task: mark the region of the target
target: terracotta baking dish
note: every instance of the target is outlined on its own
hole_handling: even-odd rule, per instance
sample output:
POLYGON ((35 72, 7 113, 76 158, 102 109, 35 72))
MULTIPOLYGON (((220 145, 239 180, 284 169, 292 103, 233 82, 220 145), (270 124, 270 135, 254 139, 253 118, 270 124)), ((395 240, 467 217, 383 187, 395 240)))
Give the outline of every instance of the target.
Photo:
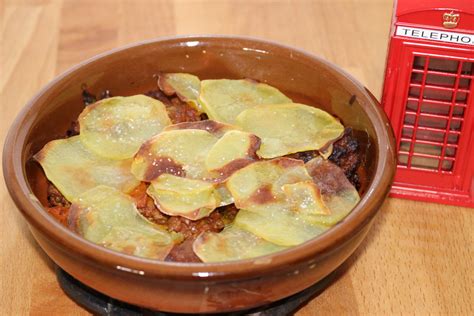
POLYGON ((11 127, 4 148, 3 164, 5 179, 12 198, 28 222, 36 240, 53 261, 78 280, 107 295, 126 302, 157 310, 173 312, 221 312, 250 308, 283 298, 307 288, 333 271, 351 255, 366 235, 389 190, 395 168, 394 139, 387 119, 375 98, 356 80, 331 63, 302 51, 265 41, 247 38, 211 36, 198 36, 161 39, 130 46, 102 54, 80 64, 58 77, 39 92, 25 107, 11 127), (146 92, 156 87, 155 73, 161 72, 190 72, 202 78, 252 78, 275 86, 297 101, 320 107, 340 118, 344 124, 355 129, 360 141, 366 145, 368 186, 360 202, 348 217, 324 234, 297 247, 275 254, 251 260, 214 264, 190 264, 154 261, 118 253, 93 244, 65 228, 48 215, 43 206, 46 202, 45 178, 43 172, 30 158, 48 141, 62 137, 70 124, 82 110, 81 87, 85 84, 92 91, 110 90, 113 95, 127 95, 146 92))

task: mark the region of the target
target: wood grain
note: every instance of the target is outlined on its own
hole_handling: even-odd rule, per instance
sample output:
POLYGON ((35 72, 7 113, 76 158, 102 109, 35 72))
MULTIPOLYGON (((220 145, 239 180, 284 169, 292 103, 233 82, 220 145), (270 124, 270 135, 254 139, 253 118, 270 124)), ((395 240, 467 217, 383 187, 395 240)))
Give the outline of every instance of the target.
MULTIPOLYGON (((2 145, 9 126, 20 109, 35 92, 55 76, 76 63, 103 51, 136 41, 175 34, 209 34, 220 33, 257 36, 305 49, 336 63, 358 78, 379 98, 381 91, 392 5, 391 0, 355 1, 320 1, 238 0, 234 1, 204 0, 135 1, 89 0, 78 1, 68 0, 0 0, 0 144, 2 145)), ((337 280, 325 291, 297 312, 297 316, 322 314, 332 315, 349 314, 374 315, 391 314, 474 314, 474 282, 472 270, 474 247, 474 215, 472 209, 394 199, 389 199, 379 214, 367 239, 359 249, 345 264, 337 280)), ((86 315, 87 313, 66 297, 56 283, 52 263, 37 245, 28 230, 26 223, 16 210, 2 182, 0 186, 0 277, 0 315, 86 315)))

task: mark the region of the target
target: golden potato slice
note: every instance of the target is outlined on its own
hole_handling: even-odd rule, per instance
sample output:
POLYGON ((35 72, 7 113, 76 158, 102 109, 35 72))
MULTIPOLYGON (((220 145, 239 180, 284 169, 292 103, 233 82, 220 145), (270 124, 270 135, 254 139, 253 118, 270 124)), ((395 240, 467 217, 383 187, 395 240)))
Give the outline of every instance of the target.
POLYGON ((85 192, 72 204, 68 219, 68 223, 71 228, 88 240, 107 248, 132 255, 149 258, 158 259, 164 259, 173 246, 175 239, 180 237, 176 234, 171 234, 163 227, 151 223, 141 216, 136 207, 131 197, 111 187, 101 185, 85 192))
POLYGON ((67 139, 54 140, 46 144, 41 151, 33 157, 41 164, 47 177, 69 201, 73 201, 81 194, 99 185, 105 185, 113 187, 127 193, 137 186, 140 182, 131 174, 130 170, 132 159, 120 160, 113 160, 102 157, 94 153, 84 146, 79 136, 75 136, 67 139))
POLYGON ((201 91, 199 100, 203 110, 208 116, 211 119, 226 123, 233 124, 237 116, 243 111, 256 105, 269 104, 288 103, 292 102, 291 100, 275 88, 263 83, 259 83, 251 80, 238 80, 221 79, 217 80, 203 80, 201 83, 201 91))
POLYGON ((240 128, 232 125, 226 124, 211 120, 201 120, 203 121, 189 122, 184 122, 167 126, 163 131, 178 130, 195 129, 207 131, 208 132, 219 138, 229 131, 238 129, 240 128))
POLYGON ((193 249, 196 255, 204 262, 219 262, 252 258, 261 256, 286 249, 286 247, 276 245, 264 240, 249 232, 234 226, 229 226, 219 233, 206 232, 200 235, 193 243, 193 249))
POLYGON ((306 218, 312 222, 330 226, 334 225, 350 213, 352 209, 356 206, 360 199, 358 192, 345 176, 344 171, 331 162, 320 157, 317 157, 306 163, 306 167, 314 182, 320 191, 322 201, 330 211, 330 214, 313 214, 306 218))
POLYGON ((155 190, 160 190, 176 192, 196 193, 197 192, 210 191, 214 190, 215 186, 213 183, 208 182, 200 180, 189 179, 177 176, 170 174, 163 174, 151 183, 155 190))
POLYGON ((328 227, 321 225, 312 224, 299 217, 297 213, 285 209, 277 204, 273 204, 253 211, 241 209, 238 213, 233 224, 245 230, 272 243, 282 246, 294 246, 302 243, 323 233, 328 227))
POLYGON ((237 207, 241 209, 237 215, 234 224, 270 242, 283 246, 290 246, 299 244, 320 234, 327 228, 319 223, 308 219, 329 212, 328 207, 322 202, 318 189, 311 179, 302 161, 288 158, 278 158, 272 160, 258 161, 235 172, 227 181, 226 185, 233 196, 237 207))
POLYGON ((282 188, 286 196, 286 200, 289 206, 293 211, 298 212, 302 214, 319 214, 328 215, 332 212, 329 209, 322 200, 322 198, 319 190, 312 180, 311 180, 301 182, 288 184, 283 185, 282 188))
POLYGON ((288 158, 277 158, 277 159, 255 162, 233 173, 227 180, 226 185, 234 198, 235 204, 238 208, 254 208, 265 205, 285 202, 285 196, 281 186, 287 184, 310 180, 311 179, 302 161, 288 158))
POLYGON ((163 132, 144 143, 135 157, 132 166, 132 173, 139 179, 143 181, 151 181, 157 178, 161 173, 168 173, 187 178, 218 182, 222 182, 232 173, 257 159, 255 152, 259 144, 258 138, 248 133, 234 130, 232 126, 212 121, 202 121, 198 122, 182 123, 168 126, 163 132), (206 164, 221 168, 209 170, 206 164), (219 159, 223 160, 219 166, 219 159))
POLYGON ((235 171, 249 164, 257 159, 256 152, 260 145, 260 139, 255 135, 245 132, 236 130, 232 130, 224 134, 209 151, 206 158, 205 163, 207 170, 219 172, 223 175, 230 175, 235 171))
POLYGON ((202 111, 201 107, 198 101, 200 91, 200 87, 201 83, 199 77, 186 73, 168 73, 159 75, 158 84, 159 88, 167 95, 170 96, 176 94, 182 101, 186 102, 197 110, 201 113, 202 111))
POLYGON ((152 181, 162 174, 167 173, 187 178, 204 180, 210 176, 205 166, 204 162, 208 152, 213 145, 217 142, 217 137, 206 131, 195 129, 185 129, 181 130, 175 130, 165 131, 157 135, 143 144, 133 160, 131 171, 140 181, 152 181))
POLYGON ((173 216, 181 216, 193 220, 197 220, 207 216, 218 206, 220 202, 216 197, 216 193, 215 185, 211 183, 199 180, 189 179, 179 177, 169 174, 163 174, 154 180, 148 188, 147 192, 154 200, 158 208, 164 213, 173 216))
POLYGON ((263 105, 247 109, 237 116, 235 123, 244 130, 254 134, 261 138, 262 143, 257 153, 260 157, 267 158, 273 158, 303 151, 316 150, 321 148, 340 137, 344 131, 343 125, 335 118, 326 112, 316 108, 301 104, 294 103, 282 104, 263 105))
POLYGON ((132 158, 138 150, 144 141, 157 134, 166 126, 171 124, 164 105, 159 101, 143 95, 137 95, 128 97, 114 97, 102 100, 94 104, 87 106, 79 116, 80 132, 81 139, 88 148, 97 154, 107 158, 116 159, 121 159, 132 158))

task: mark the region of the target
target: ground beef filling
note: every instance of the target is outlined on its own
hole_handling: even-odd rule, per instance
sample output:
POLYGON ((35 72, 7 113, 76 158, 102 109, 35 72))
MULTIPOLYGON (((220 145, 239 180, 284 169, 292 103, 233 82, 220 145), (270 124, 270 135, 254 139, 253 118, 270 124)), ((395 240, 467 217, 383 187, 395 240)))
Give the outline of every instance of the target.
POLYGON ((207 217, 197 220, 191 220, 178 216, 169 216, 159 211, 151 197, 147 195, 146 191, 148 184, 142 183, 130 194, 135 201, 137 208, 144 217, 157 224, 167 226, 169 230, 181 233, 185 239, 192 238, 196 238, 201 233, 205 231, 219 232, 223 229, 225 225, 233 221, 238 211, 233 204, 231 205, 218 208, 207 217))
POLYGON ((337 141, 333 145, 333 151, 328 159, 340 167, 344 172, 349 181, 352 183, 357 190, 361 190, 361 183, 359 173, 359 168, 361 165, 361 161, 360 146, 358 140, 353 136, 353 132, 351 128, 346 128, 343 137, 337 141))
POLYGON ((193 108, 186 103, 180 100, 178 97, 174 96, 169 97, 159 90, 153 90, 144 94, 158 100, 165 104, 168 114, 173 124, 184 122, 192 122, 201 120, 199 113, 193 108))
MULTIPOLYGON (((169 230, 183 234, 183 241, 173 248, 165 260, 177 262, 202 262, 192 251, 193 242, 201 232, 219 232, 228 224, 232 222, 239 211, 233 204, 218 208, 207 217, 199 220, 194 221, 178 216, 169 216, 159 211, 151 197, 146 194, 148 184, 143 182, 129 194, 135 201, 138 211, 149 220, 159 225, 165 225, 169 230)), ((363 167, 361 163, 361 154, 358 141, 353 135, 352 129, 346 128, 343 137, 333 144, 333 150, 329 159, 341 168, 351 183, 359 190, 361 186, 361 180, 365 180, 363 167)), ((160 101, 165 105, 171 120, 173 124, 184 122, 191 122, 208 119, 206 114, 199 115, 197 111, 175 96, 167 96, 159 90, 152 90, 145 94, 160 101)), ((47 192, 49 213, 64 225, 67 225, 67 219, 71 203, 65 198, 53 184, 49 182, 47 192)), ((85 106, 93 103, 101 99, 112 96, 108 90, 102 92, 98 98, 93 94, 87 91, 84 86, 82 95, 85 106)), ((307 162, 320 154, 316 151, 307 151, 286 156, 292 158, 307 162)), ((75 120, 65 134, 66 138, 79 134, 79 124, 75 120)))
MULTIPOLYGON (((351 128, 346 128, 343 135, 340 139, 333 143, 333 149, 331 154, 328 159, 341 168, 352 185, 360 192, 364 170, 362 169, 361 150, 358 140, 354 136, 351 128)), ((311 151, 301 152, 285 156, 287 157, 302 160, 306 163, 320 154, 316 149, 311 151)))
POLYGON ((233 221, 238 211, 234 204, 218 208, 207 217, 199 220, 194 221, 178 216, 169 216, 159 211, 151 197, 147 195, 146 190, 148 185, 142 182, 130 195, 134 198, 137 208, 142 215, 154 223, 167 226, 168 230, 183 234, 184 241, 174 247, 166 259, 167 261, 184 262, 200 262, 200 260, 194 253, 192 249, 192 244, 199 234, 203 232, 220 232, 225 226, 233 221))

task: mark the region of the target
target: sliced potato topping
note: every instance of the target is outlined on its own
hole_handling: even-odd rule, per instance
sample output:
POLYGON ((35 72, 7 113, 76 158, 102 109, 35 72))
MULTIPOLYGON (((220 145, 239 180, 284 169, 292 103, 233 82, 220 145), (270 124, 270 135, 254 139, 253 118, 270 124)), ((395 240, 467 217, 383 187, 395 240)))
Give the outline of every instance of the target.
POLYGON ((175 245, 183 240, 183 236, 151 222, 140 214, 131 196, 127 195, 143 181, 140 187, 140 203, 150 201, 148 194, 162 213, 194 221, 209 216, 216 208, 234 203, 239 210, 235 218, 235 208, 224 211, 226 228, 219 233, 205 231, 193 242, 193 251, 204 262, 216 262, 252 258, 269 254, 303 243, 321 234, 347 216, 360 200, 358 193, 340 168, 326 159, 333 151, 333 144, 345 131, 339 120, 322 110, 302 104, 294 103, 276 88, 250 80, 201 80, 194 75, 182 73, 169 73, 158 76, 158 87, 168 96, 176 96, 200 112, 205 112, 210 119, 196 122, 186 122, 172 125, 164 104, 159 101, 143 95, 108 98, 86 107, 79 117, 80 135, 69 138, 51 141, 34 157, 42 166, 47 177, 72 204, 67 221, 69 227, 90 241, 116 251, 147 258, 164 259, 175 245), (317 150, 321 156, 305 163, 301 160, 282 157, 294 153, 317 150))
POLYGON ((190 129, 185 129, 181 130, 175 130, 165 131, 161 133, 144 143, 136 155, 132 164, 132 172, 140 181, 152 181, 162 174, 167 173, 192 179, 205 179, 209 177, 208 171, 206 170, 204 162, 208 152, 213 145, 217 142, 217 137, 204 130, 190 129))
MULTIPOLYGON (((324 232, 328 227, 328 223, 339 220, 352 209, 353 205, 346 199, 347 195, 327 195, 325 199, 318 185, 323 185, 318 182, 328 181, 324 178, 315 183, 311 178, 302 161, 286 158, 278 158, 271 160, 259 161, 237 171, 229 178, 226 184, 233 196, 237 207, 241 209, 237 215, 234 224, 239 227, 252 233, 270 242, 283 246, 290 246, 302 243, 324 232)), ((317 177, 318 166, 312 162, 310 171, 317 177)), ((336 167, 339 173, 343 171, 336 167)), ((318 161, 324 161, 321 157, 318 161)), ((342 173, 343 179, 347 180, 342 173)))
POLYGON ((156 204, 162 212, 171 215, 179 215, 191 219, 199 219, 209 215, 216 207, 223 206, 233 203, 233 198, 225 186, 219 185, 232 173, 254 161, 259 144, 258 138, 251 134, 235 130, 230 126, 212 121, 207 121, 206 123, 192 124, 183 123, 169 126, 166 130, 151 139, 142 146, 134 159, 132 166, 132 173, 140 180, 153 182, 147 193, 154 198, 156 204), (186 186, 194 183, 205 183, 209 188, 198 193, 186 191, 186 186), (160 178, 164 174, 175 175, 175 181, 169 181, 170 177, 160 178), (169 185, 166 190, 162 186, 165 179, 169 185), (222 130, 228 131, 222 135, 222 130), (213 167, 218 169, 210 169, 209 165, 213 167), (157 187, 157 183, 160 183, 161 187, 157 187), (191 127, 201 128, 195 130, 191 127), (219 140, 218 135, 222 136, 219 140))
POLYGON ((152 182, 152 184, 155 190, 160 190, 176 192, 184 192, 189 193, 207 191, 213 190, 215 186, 213 183, 208 182, 200 180, 189 179, 169 174, 162 174, 159 178, 152 182))
POLYGON ((202 112, 201 106, 198 101, 200 91, 200 87, 201 83, 199 78, 191 74, 183 73, 167 73, 159 76, 158 83, 159 88, 167 95, 170 96, 176 94, 182 101, 186 102, 200 112, 202 112))
POLYGON ((235 219, 234 224, 242 229, 246 230, 272 243, 283 246, 292 246, 300 244, 323 233, 328 228, 325 226, 312 224, 299 217, 298 213, 285 209, 281 206, 276 205, 272 205, 252 211, 241 209, 235 219))
POLYGON ((221 79, 217 80, 203 80, 201 83, 201 91, 199 99, 201 105, 204 111, 211 119, 226 123, 233 124, 237 116, 243 111, 256 105, 271 104, 288 103, 292 101, 277 89, 266 84, 248 80, 238 80, 221 79))
POLYGON ((163 132, 144 143, 135 157, 132 167, 132 173, 139 179, 143 181, 152 181, 164 172, 187 178, 218 182, 222 182, 235 171, 254 161, 257 157, 255 153, 260 143, 258 137, 249 133, 236 130, 232 126, 209 120, 206 121, 183 123, 168 126, 163 132))
POLYGON ((143 95, 136 95, 128 97, 114 97, 102 100, 85 108, 79 117, 80 133, 81 141, 91 150, 97 154, 107 158, 116 159, 123 159, 132 158, 138 150, 144 141, 157 134, 166 126, 171 124, 164 105, 159 101, 143 95))
POLYGON ((163 131, 178 130, 195 129, 207 131, 208 132, 219 138, 229 131, 238 129, 240 128, 232 125, 226 124, 211 120, 201 120, 203 121, 189 122, 184 122, 167 126, 163 131))
POLYGON ((272 158, 286 155, 297 152, 320 149, 341 136, 344 130, 343 125, 335 118, 326 112, 322 110, 302 104, 292 103, 282 104, 263 105, 247 109, 237 116, 235 123, 244 130, 254 134, 261 138, 262 143, 260 148, 257 153, 260 157, 267 158, 272 158))
POLYGON ((277 159, 255 162, 233 173, 227 180, 226 185, 234 198, 235 204, 238 208, 255 208, 264 205, 281 203, 285 198, 282 188, 283 184, 288 184, 311 180, 311 179, 302 161, 288 158, 277 158, 277 159))
POLYGON ((305 164, 308 172, 319 189, 321 194, 321 198, 324 204, 330 211, 330 215, 314 214, 307 217, 311 222, 331 226, 335 224, 349 214, 352 209, 356 206, 360 199, 358 192, 345 176, 343 170, 331 162, 320 157, 317 157, 305 164))
POLYGON ((316 186, 312 180, 311 180, 301 182, 288 184, 283 185, 282 188, 286 196, 287 202, 291 209, 297 212, 308 214, 320 214, 327 215, 331 214, 330 209, 326 206, 322 200, 321 196, 320 191, 316 186))
POLYGON ((176 234, 171 234, 163 227, 154 224, 148 221, 140 215, 131 197, 111 187, 105 186, 98 186, 81 194, 77 200, 72 204, 68 219, 68 223, 71 228, 90 241, 103 246, 107 248, 137 256, 156 259, 164 259, 174 245, 174 240, 180 237, 176 234))
POLYGON ((235 226, 229 226, 219 233, 206 232, 200 235, 193 243, 193 249, 197 256, 204 262, 214 262, 236 260, 252 258, 265 255, 285 249, 286 247, 275 245, 245 230, 243 230, 235 226))
POLYGON ((241 168, 243 164, 248 164, 255 160, 256 156, 256 152, 260 145, 260 141, 259 138, 252 134, 236 130, 232 130, 224 134, 209 151, 205 161, 206 168, 210 171, 220 171, 224 172, 226 167, 233 169, 229 165, 232 163, 241 168))
POLYGON ((215 185, 211 183, 200 180, 188 179, 168 174, 163 174, 154 180, 148 188, 147 192, 154 200, 158 208, 164 213, 173 216, 181 216, 193 220, 197 220, 207 216, 217 207, 220 205, 219 196, 215 192, 215 185))
POLYGON ((241 208, 233 224, 272 243, 283 246, 290 246, 302 243, 322 233, 347 215, 360 200, 357 192, 344 175, 342 170, 330 162, 318 157, 308 162, 306 166, 309 173, 300 172, 301 166, 293 162, 288 158, 281 158, 277 160, 285 159, 284 163, 274 163, 276 159, 267 161, 257 162, 238 171, 230 177, 227 184, 234 197, 236 205, 241 208), (312 181, 307 179, 308 173, 312 178, 312 181), (248 186, 241 186, 246 182, 248 186))
POLYGON ((140 182, 131 174, 130 170, 132 159, 120 160, 113 160, 102 157, 94 153, 84 146, 79 136, 75 136, 70 138, 64 139, 54 140, 46 144, 41 151, 33 157, 41 164, 47 177, 69 201, 73 201, 82 193, 99 185, 105 185, 113 187, 127 193, 135 188, 140 182))

